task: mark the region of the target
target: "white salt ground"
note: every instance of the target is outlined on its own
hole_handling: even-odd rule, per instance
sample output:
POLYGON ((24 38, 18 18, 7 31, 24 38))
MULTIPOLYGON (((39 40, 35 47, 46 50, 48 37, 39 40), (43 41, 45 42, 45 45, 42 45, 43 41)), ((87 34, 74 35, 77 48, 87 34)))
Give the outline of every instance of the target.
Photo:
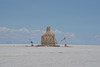
POLYGON ((100 46, 96 46, 90 45, 92 46, 88 45, 89 46, 85 45, 69 45, 72 47, 36 47, 38 48, 34 47, 23 47, 26 45, 19 44, 21 45, 15 44, 0 44, 0 67, 99 67, 100 65, 100 46))

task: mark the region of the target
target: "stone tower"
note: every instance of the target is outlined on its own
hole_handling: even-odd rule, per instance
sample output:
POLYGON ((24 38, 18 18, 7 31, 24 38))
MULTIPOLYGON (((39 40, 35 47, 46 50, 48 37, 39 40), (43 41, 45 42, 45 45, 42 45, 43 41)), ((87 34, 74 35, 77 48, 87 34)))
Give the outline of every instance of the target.
POLYGON ((41 36, 41 45, 44 46, 57 46, 57 42, 55 36, 51 31, 51 28, 49 27, 47 27, 46 32, 45 34, 41 36))

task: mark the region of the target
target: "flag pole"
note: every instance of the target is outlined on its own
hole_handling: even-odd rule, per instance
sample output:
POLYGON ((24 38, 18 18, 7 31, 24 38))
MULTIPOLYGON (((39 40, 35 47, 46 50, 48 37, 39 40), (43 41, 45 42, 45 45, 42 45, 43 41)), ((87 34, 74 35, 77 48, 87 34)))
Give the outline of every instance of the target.
POLYGON ((65 48, 67 45, 67 40, 65 38, 65 48))

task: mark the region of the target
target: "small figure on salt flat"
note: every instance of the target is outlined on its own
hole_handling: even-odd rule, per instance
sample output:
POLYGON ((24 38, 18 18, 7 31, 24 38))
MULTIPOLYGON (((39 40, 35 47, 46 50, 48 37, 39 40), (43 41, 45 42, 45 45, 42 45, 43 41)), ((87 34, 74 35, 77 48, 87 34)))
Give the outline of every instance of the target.
POLYGON ((33 46, 33 43, 31 39, 29 39, 31 43, 31 46, 33 46))

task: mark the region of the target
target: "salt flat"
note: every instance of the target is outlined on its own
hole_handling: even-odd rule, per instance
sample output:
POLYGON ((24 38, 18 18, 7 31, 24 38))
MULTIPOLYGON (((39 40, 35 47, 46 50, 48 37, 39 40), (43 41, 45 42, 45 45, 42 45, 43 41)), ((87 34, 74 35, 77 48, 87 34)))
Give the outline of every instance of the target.
POLYGON ((19 44, 0 44, 0 67, 99 67, 100 65, 100 46, 88 45, 69 45, 72 47, 25 47, 25 45, 19 44))

